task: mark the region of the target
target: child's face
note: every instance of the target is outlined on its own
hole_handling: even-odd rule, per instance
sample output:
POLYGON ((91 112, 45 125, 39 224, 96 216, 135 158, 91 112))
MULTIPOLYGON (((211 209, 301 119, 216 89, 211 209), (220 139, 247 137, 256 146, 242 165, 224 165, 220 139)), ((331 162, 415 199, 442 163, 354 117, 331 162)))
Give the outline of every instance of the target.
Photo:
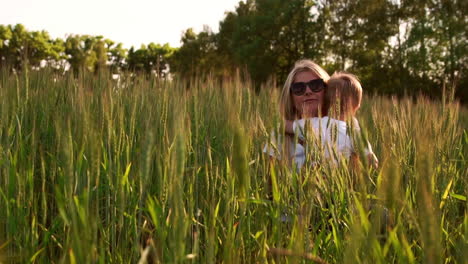
MULTIPOLYGON (((314 117, 318 117, 319 109, 323 105, 324 93, 324 89, 319 92, 314 92, 307 86, 305 94, 299 96, 292 94, 293 103, 296 110, 299 114, 301 118, 314 117)), ((321 79, 317 75, 310 71, 301 72, 297 73, 293 81, 294 82, 304 82, 306 83, 312 80, 321 79)))

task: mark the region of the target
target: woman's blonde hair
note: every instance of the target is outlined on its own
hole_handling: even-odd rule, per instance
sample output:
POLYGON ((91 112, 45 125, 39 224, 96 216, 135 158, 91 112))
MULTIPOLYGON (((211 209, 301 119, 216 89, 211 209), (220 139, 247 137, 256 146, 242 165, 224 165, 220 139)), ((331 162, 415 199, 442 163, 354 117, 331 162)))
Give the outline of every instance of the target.
MULTIPOLYGON (((303 59, 296 62, 293 68, 289 74, 286 80, 281 93, 280 102, 280 113, 284 120, 293 120, 301 118, 294 105, 290 89, 296 75, 301 72, 306 72, 308 71, 313 73, 316 75, 326 83, 327 83, 330 78, 329 74, 321 67, 317 64, 312 61, 307 59, 303 59)), ((289 135, 286 135, 282 150, 287 160, 290 161, 291 155, 290 151, 290 147, 293 143, 293 136, 289 135)), ((326 111, 324 104, 322 101, 322 105, 318 112, 322 114, 326 111)))
POLYGON ((328 86, 325 93, 325 101, 329 108, 330 114, 339 116, 350 117, 354 112, 360 105, 362 98, 362 87, 360 83, 358 78, 354 75, 349 73, 343 72, 335 72, 331 77, 328 82, 328 86))

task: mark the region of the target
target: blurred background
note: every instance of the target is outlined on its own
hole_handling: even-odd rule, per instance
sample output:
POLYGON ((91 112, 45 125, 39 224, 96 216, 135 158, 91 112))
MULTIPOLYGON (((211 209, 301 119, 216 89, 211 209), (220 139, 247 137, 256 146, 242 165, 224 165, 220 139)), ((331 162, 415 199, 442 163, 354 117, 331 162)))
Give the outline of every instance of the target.
POLYGON ((68 70, 97 72, 106 68, 116 74, 126 71, 140 72, 163 78, 181 77, 187 79, 205 75, 224 80, 239 70, 244 78, 252 80, 257 91, 266 86, 281 86, 295 61, 302 58, 309 58, 321 65, 331 74, 335 71, 348 71, 360 76, 365 92, 403 96, 423 93, 433 98, 453 95, 464 103, 468 100, 467 83, 467 1, 457 0, 316 0, 312 0, 182 1, 81 1, 77 3, 69 1, 27 1, 3 2, 5 12, 0 19, 0 64, 14 69, 52 67, 58 71, 68 70))

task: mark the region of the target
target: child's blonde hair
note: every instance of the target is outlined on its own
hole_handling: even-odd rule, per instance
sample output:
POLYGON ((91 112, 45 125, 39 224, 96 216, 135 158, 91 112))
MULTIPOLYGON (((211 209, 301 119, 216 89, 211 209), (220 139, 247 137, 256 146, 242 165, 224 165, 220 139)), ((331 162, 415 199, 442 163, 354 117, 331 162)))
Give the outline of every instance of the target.
POLYGON ((330 114, 338 114, 338 116, 342 115, 346 117, 353 115, 355 111, 359 108, 361 102, 362 96, 362 87, 358 79, 355 75, 349 73, 343 72, 336 72, 330 77, 326 91, 325 99, 327 104, 329 108, 330 114))

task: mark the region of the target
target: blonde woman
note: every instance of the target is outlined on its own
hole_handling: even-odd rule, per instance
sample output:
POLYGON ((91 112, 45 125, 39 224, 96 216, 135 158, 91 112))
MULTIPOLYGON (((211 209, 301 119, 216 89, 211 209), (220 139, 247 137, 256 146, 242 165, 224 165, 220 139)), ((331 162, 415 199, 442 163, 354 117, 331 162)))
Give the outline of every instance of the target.
POLYGON ((287 126, 286 133, 296 133, 299 139, 305 140, 303 133, 305 126, 306 119, 316 135, 320 138, 326 159, 337 165, 339 157, 343 157, 349 160, 353 155, 357 158, 357 153, 361 146, 364 154, 367 158, 369 164, 376 168, 378 167, 378 159, 372 151, 372 148, 369 142, 363 142, 359 124, 355 116, 361 104, 363 91, 361 84, 356 76, 352 74, 343 72, 339 72, 332 75, 328 82, 325 98, 326 105, 329 106, 328 116, 320 118, 309 118, 286 122, 287 124, 292 123, 292 128, 287 126))
MULTIPOLYGON (((311 60, 300 60, 295 63, 294 67, 288 76, 282 91, 280 101, 280 112, 284 120, 295 120, 322 116, 326 114, 327 110, 324 101, 324 96, 327 83, 330 77, 326 71, 311 60)), ((299 170, 305 162, 305 150, 302 144, 294 142, 294 135, 290 134, 285 134, 283 140, 282 135, 272 135, 272 144, 269 146, 265 146, 264 151, 271 156, 289 163, 294 163, 299 170)), ((290 122, 285 122, 288 127, 293 124, 290 122)), ((293 129, 287 127, 286 130, 293 129)))

